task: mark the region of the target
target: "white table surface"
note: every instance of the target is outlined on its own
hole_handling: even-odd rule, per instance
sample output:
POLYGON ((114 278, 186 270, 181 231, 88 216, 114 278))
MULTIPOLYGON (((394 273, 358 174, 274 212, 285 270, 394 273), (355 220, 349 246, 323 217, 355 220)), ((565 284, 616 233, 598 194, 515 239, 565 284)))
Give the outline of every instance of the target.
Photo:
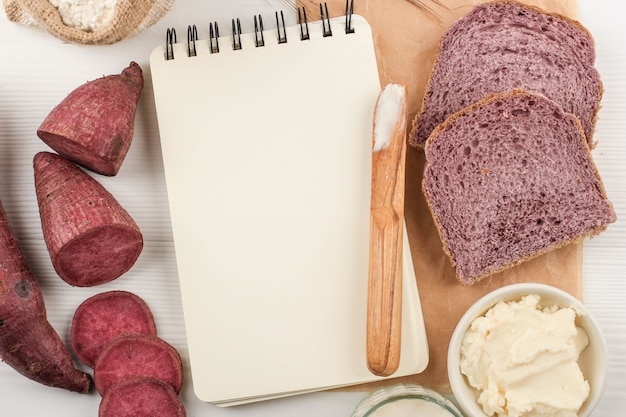
MULTIPOLYGON (((141 295, 152 306, 160 335, 176 347, 184 357, 187 376, 182 394, 189 416, 348 416, 365 393, 323 392, 225 409, 202 403, 195 398, 190 381, 181 306, 175 266, 148 63, 149 54, 155 46, 164 41, 166 27, 177 27, 179 40, 184 39, 188 23, 197 23, 200 36, 205 38, 209 21, 216 21, 229 33, 231 17, 241 17, 243 32, 253 31, 252 16, 258 14, 272 16, 276 8, 285 10, 287 24, 295 24, 295 12, 279 0, 194 1, 178 0, 171 12, 157 24, 131 39, 109 46, 88 46, 67 44, 41 31, 10 22, 0 13, 0 188, 0 197, 44 293, 50 321, 66 341, 73 311, 81 301, 93 294, 111 289, 126 289, 141 295), (32 178, 32 157, 37 151, 49 149, 36 137, 36 129, 52 107, 79 84, 103 75, 120 72, 132 60, 144 67, 146 83, 137 118, 135 139, 120 173, 114 178, 98 177, 137 220, 144 234, 145 248, 133 270, 114 282, 96 288, 72 288, 60 280, 51 268, 42 238, 32 178)), ((605 392, 594 416, 621 416, 626 406, 626 288, 623 280, 626 263, 626 183, 623 168, 626 151, 626 68, 624 12, 616 2, 605 0, 579 0, 580 20, 595 35, 597 50, 597 67, 604 81, 605 92, 597 126, 598 147, 594 151, 594 157, 619 220, 601 235, 586 242, 584 250, 584 300, 602 326, 608 345, 609 373, 605 392)), ((80 395, 46 387, 22 377, 6 365, 0 363, 0 413, 4 416, 97 416, 99 394, 80 395)))

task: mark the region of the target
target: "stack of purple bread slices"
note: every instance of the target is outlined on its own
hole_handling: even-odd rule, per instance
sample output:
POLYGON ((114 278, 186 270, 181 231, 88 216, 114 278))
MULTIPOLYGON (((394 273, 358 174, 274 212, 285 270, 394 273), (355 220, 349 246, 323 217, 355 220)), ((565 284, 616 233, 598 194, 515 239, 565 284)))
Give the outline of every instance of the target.
POLYGON ((593 39, 587 30, 576 21, 516 2, 506 0, 480 4, 452 25, 444 34, 420 111, 416 117, 409 140, 412 145, 424 149, 426 161, 423 182, 423 191, 446 252, 455 268, 458 280, 466 286, 488 276, 550 251, 599 233, 617 218, 592 158, 593 135, 603 89, 599 74, 594 66, 595 48, 593 39))

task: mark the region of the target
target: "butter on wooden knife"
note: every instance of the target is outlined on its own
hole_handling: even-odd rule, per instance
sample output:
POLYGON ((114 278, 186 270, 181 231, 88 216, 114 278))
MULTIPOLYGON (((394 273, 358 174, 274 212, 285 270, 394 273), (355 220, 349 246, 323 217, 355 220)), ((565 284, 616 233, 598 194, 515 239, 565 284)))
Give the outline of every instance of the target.
POLYGON ((370 225, 369 265, 367 311, 367 367, 374 375, 389 376, 397 370, 400 361, 402 307, 402 265, 404 210, 405 164, 406 146, 407 114, 406 85, 388 84, 379 95, 374 112, 370 225))

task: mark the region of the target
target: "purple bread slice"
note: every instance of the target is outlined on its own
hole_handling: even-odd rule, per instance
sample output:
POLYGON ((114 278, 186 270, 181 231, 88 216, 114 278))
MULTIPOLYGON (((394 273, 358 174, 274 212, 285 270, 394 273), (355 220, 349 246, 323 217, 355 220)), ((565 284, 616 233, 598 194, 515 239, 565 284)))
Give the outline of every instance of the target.
POLYGON ((581 121, 588 144, 592 149, 595 145, 592 139, 603 88, 598 71, 594 68, 595 56, 595 45, 590 33, 576 21, 512 1, 498 1, 477 5, 466 15, 454 23, 445 33, 440 42, 438 55, 431 74, 421 107, 414 120, 409 140, 413 146, 422 147, 433 129, 450 115, 472 104, 493 93, 501 93, 519 88, 540 93, 560 104, 566 112, 576 115, 581 121))
POLYGON ((564 112, 558 104, 539 94, 516 90, 508 93, 492 95, 450 117, 435 129, 425 145, 426 162, 422 187, 446 252, 456 270, 457 279, 463 284, 470 285, 485 277, 562 246, 599 233, 617 219, 594 164, 579 121, 575 116, 564 112))

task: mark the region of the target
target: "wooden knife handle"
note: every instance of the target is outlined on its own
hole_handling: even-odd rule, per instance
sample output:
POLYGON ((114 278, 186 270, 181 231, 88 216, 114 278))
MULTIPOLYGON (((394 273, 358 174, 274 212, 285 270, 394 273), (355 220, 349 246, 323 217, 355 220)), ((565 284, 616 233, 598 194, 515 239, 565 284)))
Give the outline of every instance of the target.
POLYGON ((389 376, 398 369, 400 360, 402 308, 402 270, 405 170, 406 144, 406 108, 404 108, 396 122, 389 145, 385 148, 372 153, 372 188, 371 193, 369 272, 367 312, 367 364, 370 371, 378 376, 389 376))

